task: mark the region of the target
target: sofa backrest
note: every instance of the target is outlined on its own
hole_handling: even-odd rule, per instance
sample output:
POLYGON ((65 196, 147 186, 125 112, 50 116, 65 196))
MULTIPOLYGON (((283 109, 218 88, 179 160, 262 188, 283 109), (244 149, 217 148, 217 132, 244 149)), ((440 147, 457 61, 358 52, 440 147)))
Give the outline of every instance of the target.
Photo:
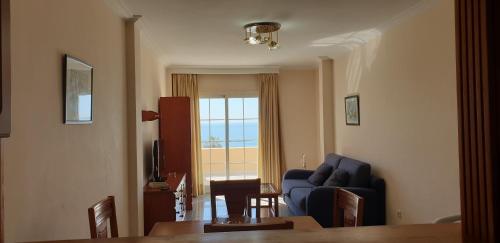
POLYGON ((340 162, 343 157, 339 155, 332 153, 331 153, 327 155, 326 154, 324 163, 328 164, 328 165, 332 166, 333 171, 334 170, 338 168, 340 162))
POLYGON ((338 169, 343 169, 349 173, 349 181, 346 187, 369 187, 371 175, 371 167, 369 164, 356 160, 344 157, 340 161, 339 166, 338 164, 338 169))

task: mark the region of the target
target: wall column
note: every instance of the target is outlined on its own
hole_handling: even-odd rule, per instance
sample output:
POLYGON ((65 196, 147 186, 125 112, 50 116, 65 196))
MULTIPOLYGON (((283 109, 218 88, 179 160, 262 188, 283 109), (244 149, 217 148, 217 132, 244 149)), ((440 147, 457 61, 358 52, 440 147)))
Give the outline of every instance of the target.
POLYGON ((319 160, 322 161, 327 153, 334 152, 334 136, 333 132, 334 128, 334 107, 333 100, 334 102, 333 91, 333 60, 328 57, 319 57, 318 79, 319 85, 318 83, 319 125, 319 160))
POLYGON ((142 120, 141 113, 141 85, 140 81, 141 75, 140 71, 141 69, 140 63, 141 59, 140 46, 140 33, 137 25, 138 15, 126 20, 126 60, 127 94, 127 119, 128 123, 127 128, 128 151, 129 203, 129 225, 130 236, 141 236, 144 234, 143 229, 143 155, 142 132, 141 125, 142 120))

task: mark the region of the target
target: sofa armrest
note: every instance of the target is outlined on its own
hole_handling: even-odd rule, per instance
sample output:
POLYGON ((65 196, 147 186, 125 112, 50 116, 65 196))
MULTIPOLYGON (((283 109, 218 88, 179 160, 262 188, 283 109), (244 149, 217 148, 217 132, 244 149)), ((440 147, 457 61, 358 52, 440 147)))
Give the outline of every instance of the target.
POLYGON ((298 169, 291 169, 293 170, 289 170, 284 174, 283 179, 306 179, 315 171, 310 170, 298 169))
POLYGON ((379 192, 384 193, 385 193, 385 180, 377 177, 376 176, 372 176, 370 183, 370 187, 374 189, 379 192))
MULTIPOLYGON (((315 187, 310 193, 306 203, 306 209, 307 215, 311 216, 317 220, 323 227, 333 227, 333 218, 334 192, 337 187, 323 186, 319 187, 315 187)), ((376 225, 380 224, 378 209, 377 191, 371 188, 349 187, 343 187, 343 189, 350 191, 364 198, 365 200, 364 221, 364 225, 376 225)))
POLYGON ((306 201, 306 214, 313 217, 322 227, 333 227, 333 214, 334 196, 334 192, 336 187, 324 186, 320 186, 314 188, 309 195, 306 201))
POLYGON ((379 220, 378 224, 383 225, 387 224, 386 223, 386 185, 384 179, 379 178, 373 175, 371 181, 370 186, 371 188, 377 191, 378 209, 378 216, 379 220))

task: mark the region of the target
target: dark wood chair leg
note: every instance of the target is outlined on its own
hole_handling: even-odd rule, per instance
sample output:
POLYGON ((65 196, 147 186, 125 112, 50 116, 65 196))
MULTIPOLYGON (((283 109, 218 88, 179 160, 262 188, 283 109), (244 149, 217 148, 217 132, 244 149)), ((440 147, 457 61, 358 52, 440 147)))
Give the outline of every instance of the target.
POLYGON ((252 214, 252 208, 251 199, 252 199, 249 195, 247 198, 247 216, 251 218, 252 214))
POLYGON ((256 218, 259 219, 261 218, 261 214, 260 210, 261 206, 260 203, 261 205, 261 201, 260 197, 256 197, 256 218))
POLYGON ((278 197, 276 197, 278 196, 274 197, 274 215, 275 217, 279 217, 279 206, 278 197))

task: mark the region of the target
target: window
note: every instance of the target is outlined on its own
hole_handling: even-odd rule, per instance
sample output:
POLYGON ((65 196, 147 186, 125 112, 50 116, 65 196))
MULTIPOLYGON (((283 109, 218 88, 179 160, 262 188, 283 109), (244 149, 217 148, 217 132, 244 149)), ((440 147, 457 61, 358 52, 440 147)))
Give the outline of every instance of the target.
POLYGON ((204 185, 208 187, 210 180, 245 179, 258 178, 258 132, 259 128, 258 119, 258 98, 254 97, 227 97, 219 98, 216 97, 212 98, 200 98, 200 113, 201 135, 202 159, 204 179, 204 185))

